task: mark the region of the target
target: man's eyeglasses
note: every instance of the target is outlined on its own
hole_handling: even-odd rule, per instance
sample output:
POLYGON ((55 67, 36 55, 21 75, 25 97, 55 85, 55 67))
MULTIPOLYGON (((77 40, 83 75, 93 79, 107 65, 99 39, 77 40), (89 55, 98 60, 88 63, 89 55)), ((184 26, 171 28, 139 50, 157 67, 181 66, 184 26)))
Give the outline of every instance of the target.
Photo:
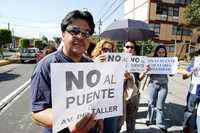
POLYGON ((90 36, 90 31, 80 31, 82 30, 78 27, 72 26, 68 26, 66 29, 66 31, 73 35, 74 36, 75 36, 81 33, 81 36, 84 38, 89 38, 90 36))
POLYGON ((130 49, 128 48, 134 49, 134 46, 125 46, 125 48, 130 49))
POLYGON ((102 51, 106 53, 107 52, 112 52, 112 49, 110 48, 102 48, 102 51))

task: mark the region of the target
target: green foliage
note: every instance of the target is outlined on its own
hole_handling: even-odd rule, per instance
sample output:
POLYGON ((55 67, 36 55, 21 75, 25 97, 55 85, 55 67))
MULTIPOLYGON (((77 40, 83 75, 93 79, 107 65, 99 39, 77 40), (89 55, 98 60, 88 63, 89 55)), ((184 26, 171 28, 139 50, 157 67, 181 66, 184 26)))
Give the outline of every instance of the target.
POLYGON ((59 45, 61 43, 62 39, 63 38, 57 37, 53 37, 53 38, 57 45, 59 45))
POLYGON ((41 50, 42 49, 44 48, 45 44, 40 40, 34 40, 33 42, 33 46, 41 50))
POLYGON ((200 0, 192 0, 191 4, 189 4, 186 8, 185 13, 184 11, 184 16, 187 22, 192 26, 200 26, 200 0))
POLYGON ((12 41, 11 31, 7 29, 0 29, 0 46, 2 46, 2 45, 11 43, 12 41))
POLYGON ((93 44, 97 44, 100 40, 101 39, 98 35, 94 35, 90 37, 90 42, 95 43, 93 44))
POLYGON ((122 41, 117 41, 116 44, 117 50, 118 52, 122 52, 123 50, 123 46, 124 42, 122 41))
POLYGON ((30 43, 30 40, 28 39, 23 39, 23 38, 19 40, 19 47, 22 48, 28 48, 30 43))
POLYGON ((42 37, 42 41, 43 45, 46 45, 47 47, 48 43, 48 38, 47 37, 43 35, 42 37))
POLYGON ((2 47, 3 45, 8 44, 12 42, 12 38, 11 31, 7 29, 0 29, 0 56, 3 60, 4 56, 3 54, 2 47))
POLYGON ((140 46, 140 51, 141 55, 147 55, 151 53, 154 46, 154 45, 153 41, 149 40, 145 41, 137 41, 136 44, 140 46))

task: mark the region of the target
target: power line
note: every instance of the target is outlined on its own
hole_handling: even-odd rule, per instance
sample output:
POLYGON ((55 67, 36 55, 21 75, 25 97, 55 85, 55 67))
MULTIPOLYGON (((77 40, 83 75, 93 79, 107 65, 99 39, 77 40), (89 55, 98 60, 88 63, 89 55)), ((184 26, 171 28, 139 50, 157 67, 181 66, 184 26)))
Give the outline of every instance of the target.
POLYGON ((103 5, 98 11, 97 14, 100 14, 108 4, 109 4, 110 0, 107 0, 103 5))
POLYGON ((133 12, 137 9, 141 7, 149 1, 145 1, 145 2, 134 8, 130 11, 125 14, 125 16, 131 13, 132 12, 133 12))
POLYGON ((112 2, 110 6, 109 6, 105 12, 101 17, 102 18, 108 13, 113 6, 118 0, 116 0, 112 2))
POLYGON ((127 1, 128 0, 123 0, 111 13, 101 21, 106 22, 104 21, 109 20, 106 18, 108 18, 119 9, 119 7, 127 1))
MULTIPOLYGON (((113 1, 107 9, 106 12, 104 12, 104 13, 101 17, 101 14, 98 20, 97 18, 98 21, 94 23, 97 23, 95 24, 100 23, 102 17, 104 17, 106 15, 116 2, 118 0, 114 0, 116 1, 113 1)), ((110 1, 107 1, 101 9, 100 7, 101 11, 105 11, 104 9, 106 6, 106 4, 107 6, 110 1), (102 10, 102 8, 103 8, 103 9, 102 10)))

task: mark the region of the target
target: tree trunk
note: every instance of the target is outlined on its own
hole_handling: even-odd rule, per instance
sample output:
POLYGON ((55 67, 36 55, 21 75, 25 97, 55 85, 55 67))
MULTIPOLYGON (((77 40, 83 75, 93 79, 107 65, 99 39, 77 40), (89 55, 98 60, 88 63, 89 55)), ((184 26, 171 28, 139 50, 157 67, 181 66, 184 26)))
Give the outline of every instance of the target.
POLYGON ((4 59, 3 50, 2 46, 1 48, 0 46, 0 59, 4 59))

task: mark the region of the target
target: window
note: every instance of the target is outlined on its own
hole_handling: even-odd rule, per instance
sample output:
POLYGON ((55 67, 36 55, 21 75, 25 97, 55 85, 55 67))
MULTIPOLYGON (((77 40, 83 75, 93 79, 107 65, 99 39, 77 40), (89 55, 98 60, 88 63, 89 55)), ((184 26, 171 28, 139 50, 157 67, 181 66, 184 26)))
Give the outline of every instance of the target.
POLYGON ((184 28, 183 31, 183 35, 189 36, 192 35, 192 30, 188 28, 184 28))
POLYGON ((159 35, 160 33, 160 24, 150 24, 150 29, 154 31, 156 35, 159 35))
POLYGON ((184 28, 179 26, 173 26, 172 29, 172 34, 175 35, 183 35, 188 36, 192 35, 192 30, 188 28, 184 28))
POLYGON ((157 3, 156 14, 164 15, 173 16, 179 16, 179 8, 175 7, 169 7, 164 5, 158 4, 157 3))
POLYGON ((174 52, 175 50, 175 45, 173 44, 169 44, 168 48, 168 52, 174 52))
POLYGON ((173 7, 169 7, 168 10, 168 16, 173 16, 173 7))
POLYGON ((172 29, 172 35, 181 35, 182 32, 182 28, 179 26, 173 26, 172 29))
POLYGON ((173 10, 173 16, 179 16, 179 8, 174 7, 173 10))
POLYGON ((192 0, 186 0, 186 4, 190 4, 192 0))
POLYGON ((162 9, 161 4, 157 4, 156 10, 156 14, 162 14, 162 9))
POLYGON ((176 0, 175 3, 180 4, 185 4, 186 2, 186 0, 176 0))

